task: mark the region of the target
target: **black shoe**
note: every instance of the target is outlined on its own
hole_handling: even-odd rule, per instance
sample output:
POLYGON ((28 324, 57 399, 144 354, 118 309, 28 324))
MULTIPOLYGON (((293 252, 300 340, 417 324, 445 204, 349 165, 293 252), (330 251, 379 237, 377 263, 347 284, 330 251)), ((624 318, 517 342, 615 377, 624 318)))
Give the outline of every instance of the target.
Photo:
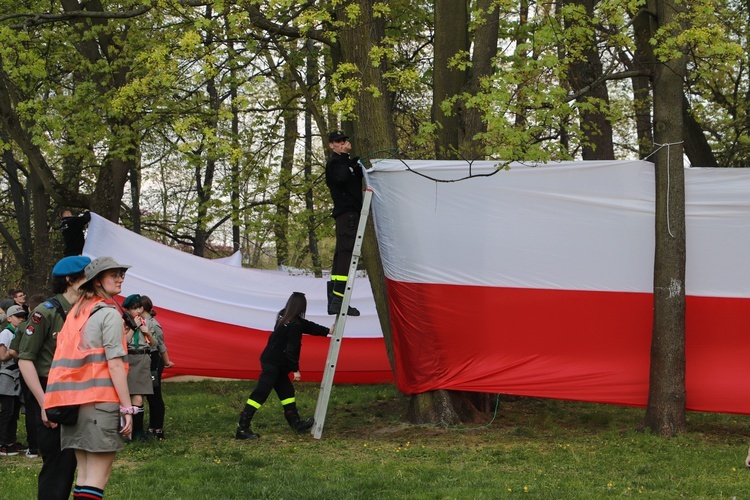
POLYGON ((235 438, 239 440, 252 439, 257 439, 261 436, 254 432, 253 432, 251 428, 244 428, 238 427, 235 436, 235 438))
POLYGON ((10 444, 6 445, 0 445, 0 456, 15 456, 19 454, 19 451, 15 448, 13 444, 10 444))
MULTIPOLYGON (((342 305, 343 298, 337 295, 334 295, 333 299, 329 302, 327 311, 329 315, 338 315, 342 305)), ((347 312, 347 316, 360 316, 360 311, 353 307, 349 306, 347 312)))
POLYGON ((353 307, 349 306, 347 315, 350 316, 360 316, 360 311, 357 309, 353 307))
POLYGON ((312 418, 308 418, 308 419, 304 421, 300 421, 296 426, 295 430, 300 434, 302 434, 308 432, 312 427, 314 423, 314 419, 312 418))
POLYGON ((298 434, 302 434, 310 430, 314 423, 314 418, 309 418, 303 421, 300 417, 298 412, 296 409, 285 412, 285 417, 291 428, 298 434))

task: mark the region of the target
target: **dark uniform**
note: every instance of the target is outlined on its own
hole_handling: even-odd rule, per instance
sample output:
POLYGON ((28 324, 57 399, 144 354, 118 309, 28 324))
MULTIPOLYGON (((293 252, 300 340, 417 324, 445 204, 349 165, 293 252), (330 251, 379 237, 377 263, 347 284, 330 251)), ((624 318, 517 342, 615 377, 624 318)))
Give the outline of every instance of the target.
MULTIPOLYGON (((354 246, 355 246, 358 223, 363 202, 363 172, 357 158, 350 158, 348 153, 340 153, 333 152, 326 166, 326 183, 329 189, 334 206, 331 215, 335 221, 336 243, 331 274, 331 285, 333 297, 329 292, 329 314, 337 314, 340 307, 340 302, 344 295, 354 246)), ((337 131, 331 134, 331 139, 338 137, 347 138, 342 133, 337 131)), ((348 313, 353 316, 360 314, 352 308, 348 313)))
POLYGON ((299 371, 299 359, 301 348, 302 333, 326 337, 330 329, 300 317, 296 317, 288 322, 277 326, 269 337, 267 345, 260 357, 262 371, 257 384, 246 403, 240 417, 240 421, 236 437, 242 440, 259 436, 250 430, 250 423, 254 414, 267 399, 271 391, 275 390, 283 408, 285 417, 292 428, 296 431, 301 433, 310 429, 313 423, 313 419, 302 421, 297 410, 294 386, 289 378, 289 373, 299 371))
MULTIPOLYGON (((46 388, 47 380, 56 347, 56 338, 64 323, 66 314, 72 307, 61 293, 36 307, 29 317, 27 323, 19 328, 23 333, 19 349, 19 360, 32 360, 43 388, 46 388)), ((40 453, 43 460, 43 465, 38 477, 38 499, 69 499, 76 467, 75 451, 71 449, 61 450, 60 441, 60 425, 53 429, 45 426, 39 417, 37 423, 37 439, 40 453)), ((36 398, 31 397, 26 401, 27 413, 41 414, 41 409, 36 398)))
POLYGON ((65 217, 61 219, 61 230, 64 242, 64 256, 72 256, 81 255, 85 243, 84 230, 91 220, 91 213, 87 211, 78 216, 65 217))

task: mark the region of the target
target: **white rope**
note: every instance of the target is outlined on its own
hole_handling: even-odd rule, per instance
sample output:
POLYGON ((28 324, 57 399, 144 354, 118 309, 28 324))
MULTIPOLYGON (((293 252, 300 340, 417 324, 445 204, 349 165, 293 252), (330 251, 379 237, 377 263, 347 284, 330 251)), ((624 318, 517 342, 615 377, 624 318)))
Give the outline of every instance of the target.
POLYGON ((670 218, 669 212, 670 202, 671 181, 670 176, 670 160, 671 146, 681 145, 685 141, 679 141, 681 142, 659 144, 654 142, 654 145, 659 147, 650 154, 643 159, 646 160, 652 156, 665 147, 667 148, 667 192, 666 209, 667 227, 668 233, 673 239, 674 237, 671 231, 670 218))

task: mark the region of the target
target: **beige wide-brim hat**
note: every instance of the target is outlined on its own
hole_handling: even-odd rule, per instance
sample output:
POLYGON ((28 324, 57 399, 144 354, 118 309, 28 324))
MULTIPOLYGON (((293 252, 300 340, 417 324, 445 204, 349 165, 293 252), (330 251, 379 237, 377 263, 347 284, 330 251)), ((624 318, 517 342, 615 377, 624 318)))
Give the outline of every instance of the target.
POLYGON ((131 265, 117 263, 112 257, 100 257, 93 260, 84 269, 86 279, 80 286, 84 285, 90 282, 100 274, 101 272, 112 269, 130 269, 131 265))

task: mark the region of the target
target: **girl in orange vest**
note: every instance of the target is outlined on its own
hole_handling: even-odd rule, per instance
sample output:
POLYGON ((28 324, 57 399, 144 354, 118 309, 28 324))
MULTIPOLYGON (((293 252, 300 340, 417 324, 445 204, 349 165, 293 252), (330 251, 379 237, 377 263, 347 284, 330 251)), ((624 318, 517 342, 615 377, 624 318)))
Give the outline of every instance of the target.
POLYGON ((120 264, 110 257, 102 257, 93 260, 85 269, 86 280, 79 288, 81 295, 71 310, 57 339, 57 348, 50 373, 44 401, 45 409, 75 404, 80 405, 76 424, 70 425, 62 424, 61 443, 62 449, 74 449, 79 468, 73 498, 101 499, 110 476, 115 454, 124 447, 120 434, 127 436, 131 433, 134 408, 131 404, 127 383, 125 332, 121 312, 112 298, 120 293, 127 265, 120 264))

